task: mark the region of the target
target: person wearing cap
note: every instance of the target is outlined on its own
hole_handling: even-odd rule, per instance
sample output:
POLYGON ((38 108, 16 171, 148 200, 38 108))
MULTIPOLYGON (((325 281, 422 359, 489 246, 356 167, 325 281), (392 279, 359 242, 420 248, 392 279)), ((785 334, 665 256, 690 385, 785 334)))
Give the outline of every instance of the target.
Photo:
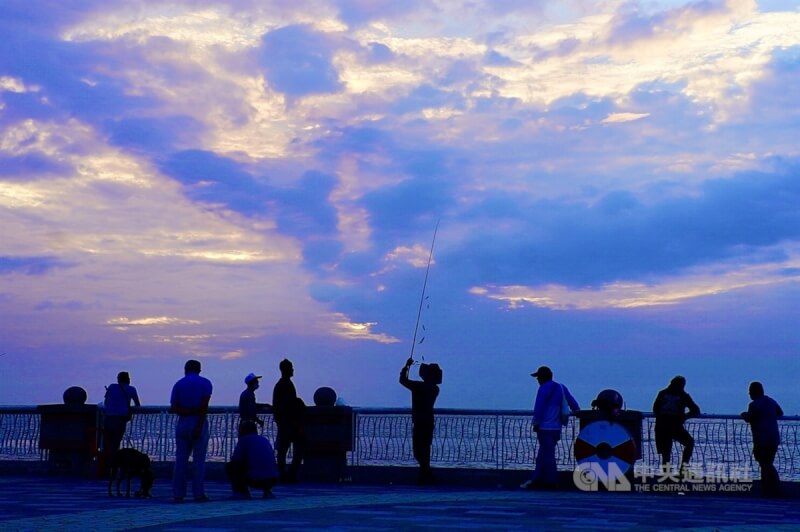
POLYGON ((755 380, 749 384, 749 395, 752 400, 749 405, 747 410, 740 415, 751 427, 753 446, 753 455, 761 469, 761 477, 762 495, 766 497, 781 497, 781 486, 778 473, 774 465, 774 461, 780 442, 780 434, 777 419, 785 414, 775 400, 765 394, 763 384, 755 380))
POLYGON ((655 418, 654 432, 657 451, 662 459, 662 466, 665 472, 669 472, 671 465, 671 458, 673 442, 677 441, 684 446, 679 473, 684 474, 691 458, 694 446, 694 440, 684 426, 686 419, 699 415, 701 410, 685 390, 686 381, 685 377, 679 375, 674 377, 666 388, 659 391, 653 405, 653 411, 655 418))
POLYGON ((263 490, 263 498, 273 498, 271 490, 277 482, 279 474, 275 461, 274 450, 268 439, 258 434, 257 424, 250 420, 243 420, 239 427, 239 438, 230 460, 226 465, 226 472, 230 481, 234 498, 249 499, 250 495, 249 488, 252 487, 263 490))
POLYGON ((190 455, 193 460, 193 470, 192 489, 194 500, 198 502, 204 502, 209 500, 204 490, 205 461, 209 437, 209 427, 207 419, 208 408, 213 389, 211 381, 200 376, 201 364, 198 360, 189 360, 184 365, 185 376, 176 382, 171 392, 170 411, 178 415, 175 436, 176 441, 175 462, 173 477, 173 494, 175 502, 182 502, 186 494, 186 480, 190 455))
POLYGON ((132 386, 129 373, 124 371, 117 374, 117 383, 107 386, 104 401, 104 441, 103 445, 107 460, 111 460, 119 449, 128 423, 132 417, 131 400, 137 408, 141 406, 139 397, 136 388, 132 386))
POLYGON ((281 377, 274 386, 272 403, 274 420, 277 427, 276 443, 277 449, 277 462, 281 480, 285 483, 293 483, 297 481, 297 475, 303 459, 304 447, 303 419, 305 404, 297 395, 295 386, 291 379, 295 373, 291 360, 285 359, 280 362, 279 366, 281 377), (292 466, 287 470, 285 463, 290 445, 292 449, 292 466))
POLYGON ((433 472, 430 464, 431 460, 431 448, 433 440, 435 423, 434 410, 434 405, 440 392, 439 386, 435 382, 442 382, 428 371, 423 370, 428 367, 424 364, 420 370, 421 381, 413 380, 408 377, 409 371, 414 362, 413 358, 409 357, 400 373, 399 383, 411 391, 412 409, 412 440, 413 454, 418 463, 420 468, 418 484, 425 485, 433 483, 434 479, 433 472))
POLYGON ((532 429, 536 433, 539 446, 535 461, 535 466, 531 480, 522 484, 522 488, 533 489, 556 489, 558 484, 558 476, 555 452, 557 443, 560 439, 562 427, 561 416, 562 404, 565 398, 570 409, 574 412, 580 409, 579 405, 566 386, 553 381, 553 374, 550 368, 543 365, 530 375, 537 379, 539 384, 534 407, 532 429))
POLYGON ((260 386, 260 380, 262 376, 249 373, 244 380, 247 387, 240 395, 239 403, 240 423, 247 421, 253 421, 263 428, 264 422, 258 416, 258 411, 271 405, 256 402, 255 392, 260 386))

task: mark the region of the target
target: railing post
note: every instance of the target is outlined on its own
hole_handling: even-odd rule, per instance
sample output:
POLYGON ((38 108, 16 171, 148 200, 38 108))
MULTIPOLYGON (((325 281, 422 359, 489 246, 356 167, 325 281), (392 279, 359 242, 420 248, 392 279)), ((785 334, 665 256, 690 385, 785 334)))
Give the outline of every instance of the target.
MULTIPOLYGON (((731 435, 730 439, 735 453, 736 447, 735 421, 730 419, 731 427, 731 435)), ((725 457, 730 456, 729 452, 730 448, 728 447, 729 443, 728 430, 726 430, 726 435, 725 442, 726 446, 725 451, 725 457)), ((731 468, 730 463, 728 464, 726 473, 730 478, 731 468)))
POLYGON ((351 466, 358 465, 359 463, 359 448, 360 444, 358 440, 358 433, 357 429, 358 425, 358 418, 359 414, 357 410, 353 408, 352 412, 351 423, 351 436, 353 444, 353 448, 351 452, 351 466))
POLYGON ((161 452, 160 461, 166 462, 166 457, 167 437, 165 434, 166 430, 165 421, 166 414, 162 408, 159 414, 159 424, 160 428, 159 432, 162 443, 160 446, 161 452))
POLYGON ((495 443, 495 447, 497 455, 496 460, 496 469, 500 470, 504 469, 504 465, 503 460, 504 453, 500 446, 504 446, 504 438, 502 437, 504 433, 503 428, 503 416, 500 414, 496 414, 495 443))

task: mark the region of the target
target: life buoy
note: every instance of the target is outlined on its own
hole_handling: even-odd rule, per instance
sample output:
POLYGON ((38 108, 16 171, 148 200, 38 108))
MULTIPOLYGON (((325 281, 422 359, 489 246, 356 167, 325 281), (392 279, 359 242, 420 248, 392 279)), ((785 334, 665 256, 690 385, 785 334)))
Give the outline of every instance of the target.
POLYGON ((607 470, 610 463, 615 463, 624 474, 632 467, 635 462, 637 453, 636 443, 627 430, 620 424, 607 421, 596 421, 585 426, 578 435, 574 445, 574 455, 578 464, 589 462, 594 462, 599 464, 607 470))

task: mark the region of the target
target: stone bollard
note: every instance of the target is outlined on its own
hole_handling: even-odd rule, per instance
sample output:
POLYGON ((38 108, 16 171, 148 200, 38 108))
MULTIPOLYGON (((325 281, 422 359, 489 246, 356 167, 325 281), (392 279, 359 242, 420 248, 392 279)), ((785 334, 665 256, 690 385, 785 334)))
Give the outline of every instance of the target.
POLYGON ((53 473, 60 473, 72 476, 88 477, 93 475, 93 463, 98 453, 97 439, 98 429, 97 423, 98 411, 97 405, 85 405, 88 395, 82 387, 72 386, 63 393, 63 404, 37 405, 37 411, 41 414, 39 448, 48 451, 48 472, 53 473))
POLYGON ((352 451, 353 443, 353 417, 352 408, 347 406, 335 406, 337 396, 334 390, 326 386, 317 390, 314 395, 315 406, 307 407, 304 415, 305 449, 304 465, 302 470, 304 479, 328 482, 341 482, 347 478, 347 452, 352 451))

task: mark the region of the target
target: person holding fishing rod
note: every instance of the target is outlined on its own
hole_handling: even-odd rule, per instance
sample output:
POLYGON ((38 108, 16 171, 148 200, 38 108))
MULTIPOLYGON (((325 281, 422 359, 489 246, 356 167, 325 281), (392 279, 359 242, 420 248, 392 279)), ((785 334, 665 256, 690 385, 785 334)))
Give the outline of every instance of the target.
POLYGON ((439 393, 439 385, 442 381, 442 371, 438 364, 421 364, 418 372, 423 381, 411 380, 408 376, 409 370, 414 363, 414 350, 421 317, 423 304, 426 299, 426 290, 435 241, 439 225, 438 220, 433 236, 417 317, 410 355, 400 373, 400 384, 410 390, 412 395, 412 436, 413 454, 420 467, 418 484, 423 485, 432 484, 433 476, 431 465, 431 448, 433 440, 435 422, 434 413, 434 405, 439 393))
POLYGON ((433 483, 433 474, 430 462, 435 422, 434 413, 434 405, 439 393, 439 386, 443 373, 437 364, 421 364, 419 373, 423 381, 411 380, 408 375, 409 370, 414 363, 414 359, 409 357, 400 373, 399 383, 411 391, 412 399, 412 432, 413 454, 419 465, 420 469, 418 484, 427 485, 433 483))

